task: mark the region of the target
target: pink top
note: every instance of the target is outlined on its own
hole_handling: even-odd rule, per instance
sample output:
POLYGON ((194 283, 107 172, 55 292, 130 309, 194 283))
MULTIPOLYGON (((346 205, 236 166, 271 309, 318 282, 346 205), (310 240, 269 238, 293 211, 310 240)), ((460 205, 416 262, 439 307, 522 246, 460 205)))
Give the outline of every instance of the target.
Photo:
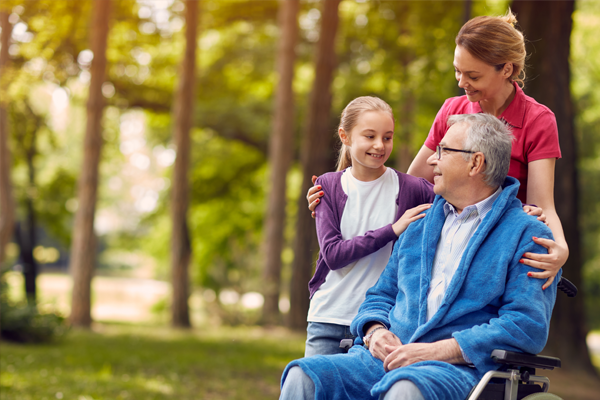
MULTIPOLYGON (((511 154, 511 160, 508 175, 520 180, 520 186, 517 196, 522 202, 526 203, 528 169, 528 163, 536 160, 561 157, 556 119, 553 112, 547 107, 538 103, 532 98, 526 95, 515 82, 516 95, 505 111, 501 114, 500 119, 508 123, 514 136, 511 154)), ((434 151, 448 130, 447 122, 449 115, 479 113, 483 112, 478 102, 470 102, 465 95, 447 99, 438 113, 424 145, 434 151)))

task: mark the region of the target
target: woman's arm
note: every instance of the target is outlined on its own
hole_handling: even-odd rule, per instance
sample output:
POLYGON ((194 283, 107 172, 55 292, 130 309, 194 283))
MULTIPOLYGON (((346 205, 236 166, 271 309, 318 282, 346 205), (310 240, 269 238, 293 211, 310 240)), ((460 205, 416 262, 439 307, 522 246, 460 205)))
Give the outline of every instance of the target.
POLYGON ((411 164, 408 170, 408 174, 416 177, 420 177, 425 179, 432 183, 433 183, 433 168, 427 162, 428 158, 435 152, 424 145, 423 145, 414 159, 411 164))
POLYGON ((556 212, 554 201, 554 184, 555 158, 550 158, 533 161, 528 164, 528 175, 527 202, 538 206, 543 209, 546 216, 546 222, 553 234, 555 240, 533 238, 534 241, 548 249, 548 254, 544 254, 524 253, 521 263, 543 270, 544 272, 530 273, 529 276, 541 279, 548 278, 543 287, 545 289, 551 284, 559 270, 565 263, 569 255, 569 251, 560 220, 556 212))

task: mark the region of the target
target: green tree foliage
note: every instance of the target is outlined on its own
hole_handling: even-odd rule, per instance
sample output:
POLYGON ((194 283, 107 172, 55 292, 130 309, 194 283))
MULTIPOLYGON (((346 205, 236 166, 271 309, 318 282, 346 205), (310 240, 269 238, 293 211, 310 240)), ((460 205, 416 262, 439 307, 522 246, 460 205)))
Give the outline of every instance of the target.
POLYGON ((583 272, 584 292, 586 296, 588 321, 592 329, 600 329, 600 317, 597 311, 600 304, 600 254, 598 250, 600 242, 600 180, 600 139, 598 135, 598 126, 600 126, 600 95, 596 89, 600 84, 600 40, 595 32, 600 23, 600 2, 578 2, 574 16, 574 28, 572 36, 572 89, 577 112, 576 121, 579 144, 579 164, 581 199, 581 225, 583 229, 583 255, 584 265, 583 272))
MULTIPOLYGON (((203 0, 198 47, 198 77, 192 137, 191 197, 189 223, 193 238, 192 275, 196 283, 216 290, 229 286, 241 292, 260 288, 261 257, 259 249, 267 183, 266 153, 273 105, 275 52, 278 38, 277 1, 235 1, 203 0)), ((1 6, 11 9, 11 20, 16 29, 10 51, 13 67, 10 89, 13 122, 23 117, 25 103, 41 121, 37 137, 35 206, 39 223, 56 240, 69 246, 82 136, 89 69, 89 19, 91 1, 5 0, 1 6), (57 99, 63 98, 71 105, 65 121, 53 119, 57 99)), ((389 102, 396 113, 396 151, 406 139, 413 154, 422 144, 439 107, 446 98, 458 94, 452 68, 454 38, 463 21, 463 2, 437 1, 344 1, 340 5, 340 22, 337 49, 339 64, 333 84, 332 136, 343 106, 355 96, 370 94, 380 96, 389 102), (407 104, 413 106, 410 120, 403 117, 407 104)), ((122 205, 130 190, 122 173, 128 160, 123 148, 122 128, 131 112, 139 112, 146 121, 146 146, 153 150, 171 148, 171 114, 173 91, 184 46, 183 4, 179 1, 123 0, 115 2, 107 52, 108 64, 104 93, 108 105, 103 123, 105 143, 99 209, 120 208, 123 215, 135 214, 122 205), (117 177, 123 181, 121 190, 114 189, 117 177)), ((590 305, 600 303, 600 273, 597 249, 600 238, 600 199, 597 128, 600 117, 600 96, 596 89, 600 83, 600 45, 595 30, 599 24, 600 9, 597 2, 580 1, 574 16, 572 75, 580 145, 586 285, 585 292, 592 295, 590 305)), ((163 277, 167 277, 169 230, 167 190, 169 186, 170 167, 154 171, 162 180, 157 209, 139 214, 124 226, 101 237, 110 249, 139 250, 155 258, 163 277)), ((313 1, 301 2, 300 29, 294 86, 297 111, 291 124, 296 132, 296 159, 313 75, 313 51, 319 35, 320 3, 313 1)), ((13 135, 13 180, 18 198, 23 199, 27 192, 25 158, 19 153, 13 135)), ((507 1, 473 2, 472 15, 505 13, 507 1)), ((291 260, 290 244, 294 234, 293 224, 288 223, 283 260, 288 268, 291 260)), ((299 190, 297 168, 289 175, 291 197, 304 196, 299 190)), ((294 201, 288 203, 288 219, 293 222, 297 208, 294 201)))
MULTIPOLYGON (((232 286, 241 291, 256 290, 259 284, 256 279, 260 274, 260 264, 258 254, 264 209, 263 202, 265 191, 265 155, 255 148, 240 142, 219 137, 212 130, 196 130, 192 133, 193 147, 191 158, 189 225, 193 242, 192 276, 197 284, 218 290, 222 287, 232 286)), ((168 216, 164 205, 146 221, 152 228, 145 247, 157 258, 166 262, 168 255, 168 216)))
POLYGON ((363 3, 343 2, 342 7, 343 23, 341 35, 343 39, 339 71, 334 84, 338 98, 334 108, 339 111, 352 99, 361 95, 374 94, 386 100, 393 107, 396 117, 396 131, 406 143, 399 142, 395 149, 395 155, 401 144, 408 144, 414 154, 422 145, 431 125, 432 120, 444 99, 456 94, 453 76, 452 60, 454 47, 453 38, 461 24, 462 4, 454 2, 397 2, 363 3), (415 113, 407 118, 402 111, 408 108, 415 113))

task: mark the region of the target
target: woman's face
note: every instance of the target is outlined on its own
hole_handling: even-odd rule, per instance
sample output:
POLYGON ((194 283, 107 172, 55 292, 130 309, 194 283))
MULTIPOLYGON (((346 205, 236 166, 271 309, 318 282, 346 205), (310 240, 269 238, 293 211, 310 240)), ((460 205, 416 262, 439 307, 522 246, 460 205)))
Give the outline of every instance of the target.
POLYGON ((454 55, 454 62, 455 74, 459 87, 465 90, 468 100, 472 102, 491 100, 502 93, 502 89, 507 85, 512 85, 509 80, 512 73, 512 64, 508 63, 501 69, 497 72, 496 68, 475 57, 467 50, 461 46, 457 46, 454 55))

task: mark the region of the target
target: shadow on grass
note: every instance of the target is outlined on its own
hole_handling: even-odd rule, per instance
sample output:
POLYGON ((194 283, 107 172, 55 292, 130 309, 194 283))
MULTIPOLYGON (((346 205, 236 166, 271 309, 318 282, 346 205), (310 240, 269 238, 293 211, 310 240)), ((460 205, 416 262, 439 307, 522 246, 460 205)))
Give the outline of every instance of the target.
POLYGON ((293 333, 282 329, 239 328, 223 329, 209 332, 179 331, 161 327, 133 327, 113 325, 99 325, 92 331, 72 331, 61 343, 46 345, 25 345, 3 342, 0 357, 0 389, 3 399, 76 399, 80 400, 99 399, 254 399, 277 398, 279 393, 279 381, 282 370, 289 361, 302 356, 305 335, 293 333))

